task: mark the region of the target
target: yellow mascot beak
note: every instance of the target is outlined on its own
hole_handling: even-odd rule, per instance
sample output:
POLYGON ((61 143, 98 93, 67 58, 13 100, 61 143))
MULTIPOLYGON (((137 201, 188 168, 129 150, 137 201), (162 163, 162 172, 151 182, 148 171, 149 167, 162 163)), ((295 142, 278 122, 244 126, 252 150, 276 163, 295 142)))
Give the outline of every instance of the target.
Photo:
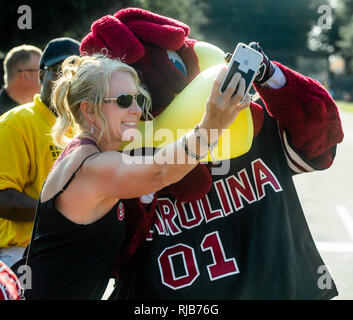
MULTIPOLYGON (((201 121, 213 83, 220 69, 225 65, 224 52, 217 47, 208 43, 202 42, 196 42, 194 48, 199 60, 200 70, 200 74, 191 81, 174 99, 165 110, 151 121, 140 121, 138 128, 141 134, 132 141, 123 144, 123 150, 138 149, 142 147, 151 147, 160 148, 179 139, 187 132, 193 129, 197 123, 201 121)), ((219 161, 234 158, 244 154, 249 151, 253 138, 253 126, 250 108, 247 108, 240 112, 235 120, 229 128, 225 130, 211 156, 210 154, 201 161, 204 162, 215 160, 219 161)))

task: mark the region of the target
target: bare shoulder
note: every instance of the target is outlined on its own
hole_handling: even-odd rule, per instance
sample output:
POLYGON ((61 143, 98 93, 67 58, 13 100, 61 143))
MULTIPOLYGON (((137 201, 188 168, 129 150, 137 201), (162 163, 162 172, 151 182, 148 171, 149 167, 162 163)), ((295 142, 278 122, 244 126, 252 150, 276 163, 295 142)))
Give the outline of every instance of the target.
POLYGON ((45 185, 43 187, 41 198, 41 202, 46 201, 52 198, 62 190, 81 165, 86 158, 89 157, 82 166, 83 166, 98 155, 95 153, 99 151, 94 146, 90 145, 82 145, 64 157, 56 166, 50 173, 47 178, 45 185), (93 155, 90 157, 88 156, 93 155))
POLYGON ((83 166, 85 171, 90 171, 91 174, 97 174, 100 176, 107 176, 111 175, 123 164, 124 160, 120 152, 112 151, 107 151, 95 156, 90 157, 89 160, 83 166))

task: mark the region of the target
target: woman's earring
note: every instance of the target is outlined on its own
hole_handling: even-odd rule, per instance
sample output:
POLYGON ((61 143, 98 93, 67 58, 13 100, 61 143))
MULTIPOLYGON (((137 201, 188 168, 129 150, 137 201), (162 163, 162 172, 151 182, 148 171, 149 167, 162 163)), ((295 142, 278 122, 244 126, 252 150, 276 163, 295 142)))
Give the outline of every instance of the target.
POLYGON ((90 132, 91 135, 94 134, 94 130, 95 131, 93 126, 93 122, 91 125, 90 132))

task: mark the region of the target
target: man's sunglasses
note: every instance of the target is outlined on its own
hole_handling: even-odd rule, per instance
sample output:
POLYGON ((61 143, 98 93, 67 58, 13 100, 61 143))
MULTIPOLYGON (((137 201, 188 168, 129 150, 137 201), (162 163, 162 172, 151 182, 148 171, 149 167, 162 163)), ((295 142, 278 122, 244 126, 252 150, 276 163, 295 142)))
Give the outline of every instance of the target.
POLYGON ((145 110, 148 104, 148 99, 141 93, 139 93, 135 95, 129 94, 122 94, 118 96, 115 98, 104 98, 103 100, 105 103, 114 102, 121 108, 125 109, 130 107, 133 101, 133 99, 135 99, 137 103, 142 110, 145 110))

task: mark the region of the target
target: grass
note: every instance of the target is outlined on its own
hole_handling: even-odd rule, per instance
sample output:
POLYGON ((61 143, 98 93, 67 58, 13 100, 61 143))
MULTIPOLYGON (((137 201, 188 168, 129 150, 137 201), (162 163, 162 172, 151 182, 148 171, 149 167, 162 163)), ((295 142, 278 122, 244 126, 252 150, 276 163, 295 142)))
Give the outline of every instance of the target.
POLYGON ((337 103, 337 104, 341 110, 349 111, 353 112, 353 103, 351 102, 349 102, 340 100, 335 102, 337 103))

